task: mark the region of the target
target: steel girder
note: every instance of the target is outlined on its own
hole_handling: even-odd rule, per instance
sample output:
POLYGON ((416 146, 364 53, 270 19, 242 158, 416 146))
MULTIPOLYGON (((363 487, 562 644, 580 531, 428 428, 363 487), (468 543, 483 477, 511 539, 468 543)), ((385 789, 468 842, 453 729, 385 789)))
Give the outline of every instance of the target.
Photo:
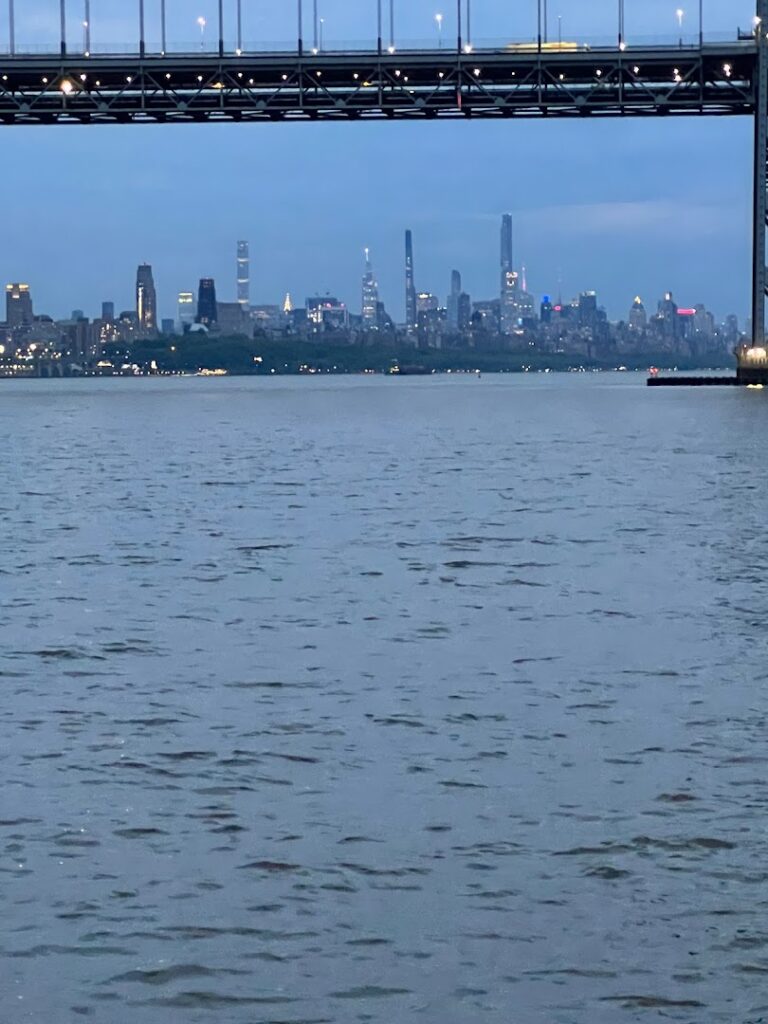
POLYGON ((387 119, 626 116, 755 114, 759 65, 757 44, 749 41, 717 46, 619 51, 579 51, 547 54, 479 51, 468 54, 410 53, 386 54, 327 54, 300 58, 294 53, 219 58, 206 56, 124 57, 113 56, 27 57, 0 58, 0 124, 178 123, 232 121, 341 121, 387 119))

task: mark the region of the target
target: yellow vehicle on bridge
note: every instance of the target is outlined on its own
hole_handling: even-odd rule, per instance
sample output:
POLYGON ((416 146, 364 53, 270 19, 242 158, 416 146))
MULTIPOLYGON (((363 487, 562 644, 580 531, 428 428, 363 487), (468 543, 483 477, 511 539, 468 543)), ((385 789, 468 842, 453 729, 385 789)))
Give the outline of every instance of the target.
POLYGON ((535 42, 515 43, 511 43, 507 45, 506 49, 511 52, 530 53, 538 53, 539 51, 549 53, 564 53, 589 52, 592 48, 587 44, 581 44, 576 42, 566 41, 544 42, 540 44, 535 42))

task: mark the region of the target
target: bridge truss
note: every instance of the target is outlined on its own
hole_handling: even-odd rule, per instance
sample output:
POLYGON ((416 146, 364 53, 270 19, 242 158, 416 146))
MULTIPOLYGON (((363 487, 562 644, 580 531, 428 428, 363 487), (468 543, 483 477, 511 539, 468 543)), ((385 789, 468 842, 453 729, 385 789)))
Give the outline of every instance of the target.
POLYGON ((420 120, 434 118, 580 117, 755 114, 757 47, 752 40, 701 48, 663 48, 625 51, 613 50, 554 53, 487 51, 464 53, 416 52, 365 54, 325 53, 307 57, 291 53, 231 56, 177 55, 134 57, 92 56, 20 57, 0 59, 0 124, 51 124, 178 123, 224 121, 299 121, 420 120))

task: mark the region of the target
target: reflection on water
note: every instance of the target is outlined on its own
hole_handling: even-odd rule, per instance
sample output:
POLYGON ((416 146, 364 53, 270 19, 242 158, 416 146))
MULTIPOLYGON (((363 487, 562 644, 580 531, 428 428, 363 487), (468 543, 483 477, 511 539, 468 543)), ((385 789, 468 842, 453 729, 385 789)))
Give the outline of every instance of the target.
POLYGON ((0 858, 0 1002, 3 1020, 287 1024, 417 1021, 435 1024, 614 1024, 618 1021, 757 1022, 768 1013, 768 941, 764 820, 768 808, 766 664, 765 397, 752 391, 652 392, 635 376, 485 379, 57 382, 7 384, 0 395, 0 440, 5 451, 1 550, 0 858))

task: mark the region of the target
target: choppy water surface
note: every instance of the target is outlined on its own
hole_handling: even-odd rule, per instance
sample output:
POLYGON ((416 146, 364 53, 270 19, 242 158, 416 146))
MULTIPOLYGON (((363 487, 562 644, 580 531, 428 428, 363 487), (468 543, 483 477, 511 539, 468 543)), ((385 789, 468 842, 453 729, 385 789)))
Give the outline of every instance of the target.
POLYGON ((351 1024, 357 1022, 605 1024, 652 1020, 749 1024, 768 1016, 768 756, 765 393, 732 390, 649 392, 637 377, 602 377, 5 383, 0 394, 2 481, 0 716, 0 1018, 8 1023, 95 1020, 109 1024, 351 1024))

